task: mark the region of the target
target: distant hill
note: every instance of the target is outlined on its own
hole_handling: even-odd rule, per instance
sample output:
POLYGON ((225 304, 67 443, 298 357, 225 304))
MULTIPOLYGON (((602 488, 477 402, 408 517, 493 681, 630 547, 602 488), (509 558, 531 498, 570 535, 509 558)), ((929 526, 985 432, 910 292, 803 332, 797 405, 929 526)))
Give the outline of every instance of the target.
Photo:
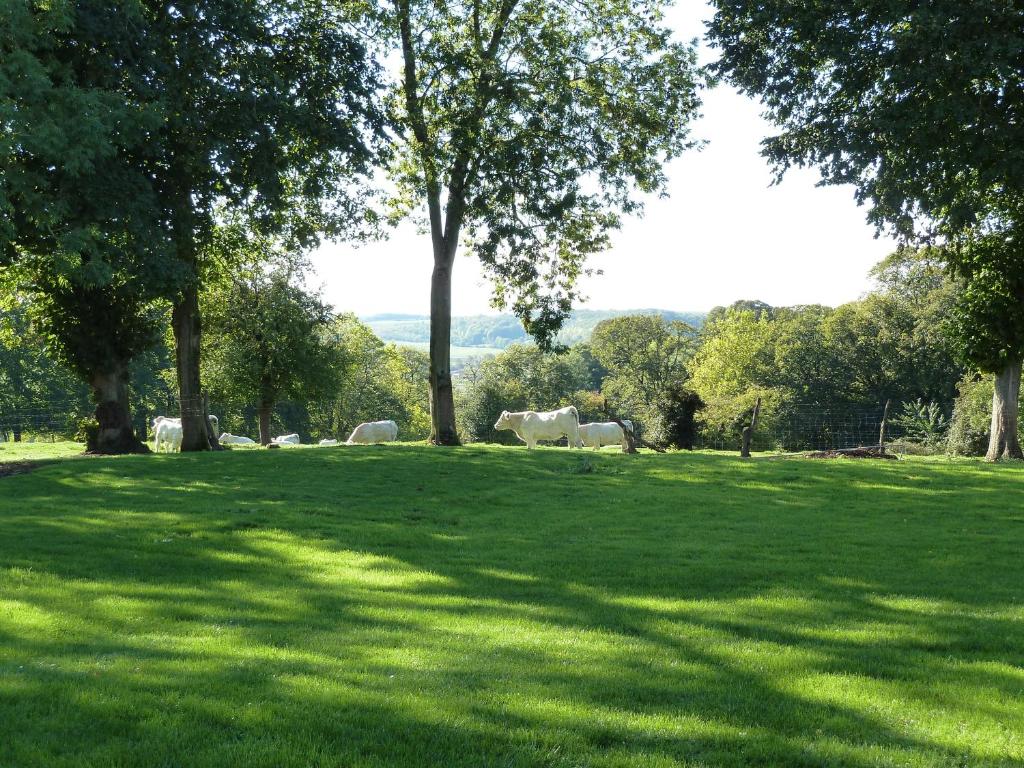
MULTIPOLYGON (((514 343, 528 343, 530 339, 517 318, 511 314, 452 317, 452 346, 495 349, 503 349, 514 343)), ((558 338, 561 343, 569 345, 587 340, 598 323, 608 318, 637 314, 658 314, 669 320, 681 320, 697 327, 702 324, 705 313, 693 312, 679 312, 655 309, 617 310, 584 310, 575 311, 564 325, 558 338)), ((361 318, 382 340, 396 343, 423 344, 429 342, 429 320, 428 316, 385 313, 361 318)))

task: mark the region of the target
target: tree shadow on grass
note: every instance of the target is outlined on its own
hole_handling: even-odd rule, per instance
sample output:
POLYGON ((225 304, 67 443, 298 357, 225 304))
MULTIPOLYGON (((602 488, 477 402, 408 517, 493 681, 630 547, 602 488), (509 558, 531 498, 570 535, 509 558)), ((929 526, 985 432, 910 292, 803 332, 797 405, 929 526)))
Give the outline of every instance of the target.
MULTIPOLYGON (((581 478, 572 472, 578 457, 550 452, 448 453, 390 448, 357 452, 285 452, 203 461, 181 456, 52 470, 22 479, 19 503, 0 508, 0 695, 10 739, 0 739, 0 762, 22 765, 654 765, 735 765, 1012 764, 1021 744, 907 725, 892 707, 994 730, 991 720, 1019 721, 1021 627, 1009 606, 1022 566, 989 546, 986 529, 958 535, 957 489, 942 487, 909 515, 884 488, 831 513, 825 530, 814 530, 835 491, 832 469, 785 472, 782 478, 730 462, 685 456, 686 477, 672 472, 671 457, 632 467, 601 455, 595 472, 581 478), (933 571, 937 558, 913 543, 937 532, 948 555, 981 568, 972 574, 933 571), (762 502, 775 489, 794 503, 766 511, 762 502), (903 605, 892 595, 911 596, 924 606, 903 605), (1003 582, 978 590, 997 571, 1003 582)), ((878 479, 859 470, 840 476, 850 487, 878 479)), ((999 525, 998 514, 984 510, 981 528, 999 525)))

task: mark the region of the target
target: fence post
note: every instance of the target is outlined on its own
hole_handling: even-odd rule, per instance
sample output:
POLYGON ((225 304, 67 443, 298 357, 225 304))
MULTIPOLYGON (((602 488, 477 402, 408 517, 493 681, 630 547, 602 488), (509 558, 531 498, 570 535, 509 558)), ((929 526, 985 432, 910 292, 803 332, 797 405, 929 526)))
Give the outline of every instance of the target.
POLYGON ((758 396, 753 409, 750 425, 745 427, 742 432, 741 458, 750 458, 750 446, 753 434, 757 424, 762 400, 760 396, 758 396))
POLYGON ((879 449, 881 454, 885 454, 885 446, 887 427, 887 422, 891 404, 891 399, 887 399, 884 406, 882 418, 880 426, 879 437, 879 449))

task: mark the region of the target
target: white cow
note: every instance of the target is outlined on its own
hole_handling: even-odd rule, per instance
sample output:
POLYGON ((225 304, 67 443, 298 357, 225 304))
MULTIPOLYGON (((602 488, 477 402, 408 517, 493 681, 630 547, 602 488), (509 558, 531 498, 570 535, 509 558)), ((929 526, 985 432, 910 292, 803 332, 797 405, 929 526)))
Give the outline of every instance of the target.
POLYGON ((242 445, 255 444, 255 441, 249 437, 234 435, 230 433, 222 433, 219 438, 219 443, 226 445, 242 445))
MULTIPOLYGON (((160 453, 161 447, 170 447, 171 450, 179 451, 182 439, 182 426, 180 417, 157 416, 152 422, 152 430, 154 434, 155 450, 160 453), (161 434, 161 425, 168 425, 161 434)), ((215 434, 219 429, 219 418, 210 414, 209 418, 215 434)))
POLYGON ((392 419, 372 422, 362 423, 355 428, 346 442, 347 445, 364 444, 371 444, 396 441, 398 433, 398 426, 392 419))
POLYGON ((296 433, 291 433, 291 434, 275 437, 272 439, 272 443, 277 444, 300 444, 300 436, 296 433))
POLYGON ((602 446, 620 444, 624 452, 629 448, 623 429, 618 423, 612 422, 582 424, 578 427, 581 441, 584 446, 599 450, 602 446))
POLYGON ((522 412, 503 412, 493 427, 497 430, 511 430, 532 449, 537 445, 538 440, 555 440, 565 436, 571 449, 582 447, 580 440, 579 417, 577 409, 573 405, 553 411, 545 412, 526 411, 522 412))
POLYGON ((339 441, 336 439, 323 439, 319 441, 319 446, 335 446, 339 444, 339 441))
POLYGON ((162 449, 166 452, 173 452, 180 451, 182 439, 182 426, 179 419, 165 419, 155 421, 155 451, 159 453, 162 449))

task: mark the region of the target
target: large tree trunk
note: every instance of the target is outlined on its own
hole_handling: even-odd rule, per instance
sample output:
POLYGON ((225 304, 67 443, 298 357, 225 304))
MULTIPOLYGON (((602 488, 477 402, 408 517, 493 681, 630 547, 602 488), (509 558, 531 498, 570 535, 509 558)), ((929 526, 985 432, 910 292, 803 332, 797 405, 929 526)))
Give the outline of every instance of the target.
POLYGON ((87 439, 87 453, 108 454, 149 453, 149 448, 139 440, 132 428, 127 395, 128 379, 127 366, 115 366, 110 370, 96 372, 89 383, 96 404, 95 417, 98 423, 98 428, 89 431, 87 439))
POLYGON ((451 272, 453 260, 449 253, 436 254, 431 286, 430 382, 431 442, 437 445, 459 445, 455 419, 454 397, 450 363, 451 311, 451 272))
POLYGON ((261 402, 258 410, 259 432, 259 440, 261 444, 265 446, 270 444, 272 439, 270 434, 271 426, 271 416, 273 408, 273 403, 261 402))
POLYGON ((1018 437, 1018 418, 1019 398, 1022 367, 1021 361, 1016 361, 995 375, 995 380, 989 448, 985 459, 991 461, 1007 458, 1020 459, 1024 458, 1018 437))
POLYGON ((200 379, 200 351, 201 327, 198 300, 198 287, 191 282, 184 290, 179 302, 173 307, 172 323, 176 346, 176 363, 183 433, 181 451, 201 451, 212 449, 204 411, 200 379))

